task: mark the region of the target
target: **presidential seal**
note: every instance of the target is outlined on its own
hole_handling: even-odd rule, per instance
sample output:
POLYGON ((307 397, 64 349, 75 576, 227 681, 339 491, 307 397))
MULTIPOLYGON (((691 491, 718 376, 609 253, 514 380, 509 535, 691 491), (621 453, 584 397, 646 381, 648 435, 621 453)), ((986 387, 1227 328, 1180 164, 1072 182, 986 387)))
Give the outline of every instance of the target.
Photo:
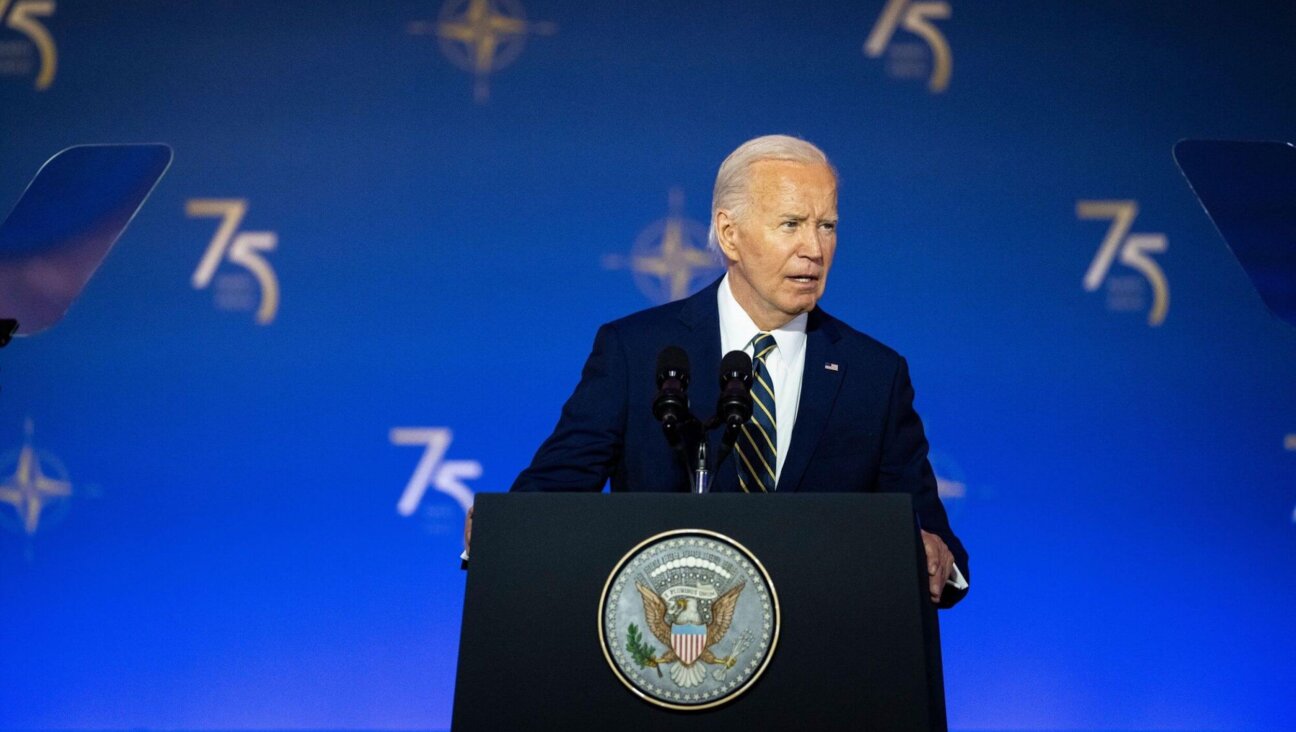
POLYGON ((773 585, 763 566, 744 546, 724 535, 702 529, 683 529, 652 536, 629 551, 613 570, 605 586, 599 608, 599 631, 604 654, 617 677, 634 693, 653 704, 677 710, 702 710, 728 702, 752 686, 767 666, 777 644, 779 629, 779 604, 773 585))

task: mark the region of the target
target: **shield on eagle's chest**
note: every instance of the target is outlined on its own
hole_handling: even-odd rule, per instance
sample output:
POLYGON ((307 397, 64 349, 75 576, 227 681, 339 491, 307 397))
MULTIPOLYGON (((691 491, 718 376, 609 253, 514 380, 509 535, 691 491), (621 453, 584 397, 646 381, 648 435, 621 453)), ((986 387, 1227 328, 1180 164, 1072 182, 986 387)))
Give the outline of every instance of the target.
POLYGON ((706 636, 706 627, 699 625, 671 625, 671 631, 672 647, 676 654, 684 665, 692 665, 697 659, 705 648, 706 636))

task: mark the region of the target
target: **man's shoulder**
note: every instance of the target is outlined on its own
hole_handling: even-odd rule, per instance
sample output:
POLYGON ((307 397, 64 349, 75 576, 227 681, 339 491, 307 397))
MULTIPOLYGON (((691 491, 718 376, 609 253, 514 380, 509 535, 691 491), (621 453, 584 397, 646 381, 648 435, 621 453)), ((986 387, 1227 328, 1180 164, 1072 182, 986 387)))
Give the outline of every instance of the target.
POLYGON ((706 317, 717 318, 716 294, 717 282, 688 297, 664 304, 646 308, 605 323, 602 328, 616 331, 620 333, 636 333, 659 328, 667 324, 682 322, 688 323, 692 320, 706 317))
POLYGON ((836 347, 843 350, 853 360, 860 360, 894 367, 903 359, 900 353, 886 344, 822 310, 818 309, 815 313, 819 324, 836 342, 836 347))
POLYGON ((679 318, 688 298, 640 310, 618 318, 604 324, 604 327, 620 330, 632 330, 665 322, 679 318))

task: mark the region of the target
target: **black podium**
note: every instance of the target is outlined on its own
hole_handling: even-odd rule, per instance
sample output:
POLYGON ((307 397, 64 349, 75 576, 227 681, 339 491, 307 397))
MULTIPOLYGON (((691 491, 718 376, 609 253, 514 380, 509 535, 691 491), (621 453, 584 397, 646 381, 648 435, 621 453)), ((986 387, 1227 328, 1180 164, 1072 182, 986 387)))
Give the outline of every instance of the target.
POLYGON ((592 729, 625 730, 946 730, 937 617, 927 593, 922 548, 909 496, 901 494, 811 494, 792 495, 584 494, 481 494, 476 501, 471 565, 468 573, 453 715, 453 730, 592 729), (652 537, 681 529, 705 530, 733 539, 758 559, 778 595, 778 639, 762 672, 741 695, 705 710, 674 711, 644 700, 618 675, 601 639, 602 601, 614 571, 631 550, 652 537))

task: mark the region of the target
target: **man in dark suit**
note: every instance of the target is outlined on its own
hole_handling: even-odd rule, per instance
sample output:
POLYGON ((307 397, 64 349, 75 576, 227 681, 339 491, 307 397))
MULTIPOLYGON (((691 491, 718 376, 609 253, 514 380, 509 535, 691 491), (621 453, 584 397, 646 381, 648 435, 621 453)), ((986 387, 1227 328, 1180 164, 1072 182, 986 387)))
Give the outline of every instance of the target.
MULTIPOLYGON (((717 363, 723 353, 742 348, 754 357, 753 418, 740 432, 734 455, 716 474, 711 491, 784 492, 801 490, 912 493, 927 556, 931 599, 946 608, 967 593, 967 554, 951 530, 939 496, 905 360, 891 349, 818 309, 836 246, 837 175, 822 152, 808 142, 784 136, 766 136, 746 142, 726 159, 718 173, 713 201, 711 244, 725 257, 727 275, 690 298, 634 314, 600 327, 578 386, 563 408, 557 427, 513 485, 513 491, 600 491, 610 478, 612 491, 684 491, 689 486, 688 472, 668 445, 650 408, 656 392, 655 366, 658 353, 669 344, 683 348, 697 364, 717 363)), ((714 405, 720 391, 716 378, 697 377, 688 392, 694 405, 714 405)))

